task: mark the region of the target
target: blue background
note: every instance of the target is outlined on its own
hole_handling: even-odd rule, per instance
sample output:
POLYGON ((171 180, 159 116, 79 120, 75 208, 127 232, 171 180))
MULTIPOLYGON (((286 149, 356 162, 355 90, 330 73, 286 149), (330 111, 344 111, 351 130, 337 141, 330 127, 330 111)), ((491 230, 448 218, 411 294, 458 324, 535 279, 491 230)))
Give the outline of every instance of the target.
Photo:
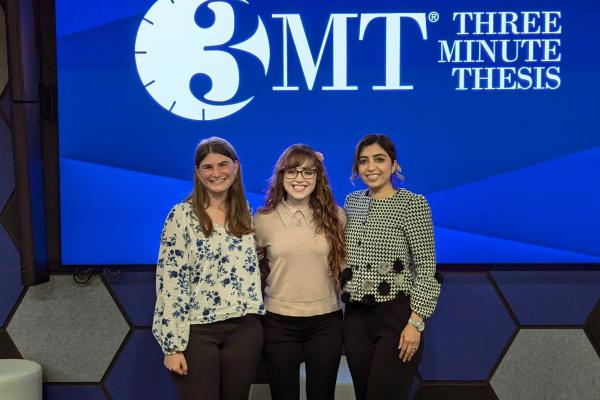
POLYGON ((134 55, 135 38, 141 19, 154 1, 104 2, 56 0, 61 170, 61 219, 63 264, 154 264, 160 230, 167 211, 191 190, 193 147, 204 137, 215 135, 229 139, 237 149, 243 165, 246 187, 253 207, 259 207, 273 163, 285 146, 302 141, 323 152, 336 198, 342 204, 345 195, 356 188, 348 181, 354 146, 365 133, 384 132, 395 139, 408 190, 425 194, 432 205, 440 263, 577 263, 600 262, 600 236, 595 233, 600 218, 600 191, 596 182, 600 169, 600 138, 596 116, 600 57, 595 50, 600 28, 594 19, 600 8, 594 1, 455 1, 396 2, 392 1, 251 1, 252 10, 263 18, 269 37, 272 59, 266 78, 256 80, 256 65, 242 60, 242 89, 257 96, 244 109, 225 119, 204 122, 182 119, 164 110, 146 92, 137 74, 134 55), (457 40, 452 11, 496 11, 562 10, 561 87, 555 91, 455 91, 456 79, 450 75, 451 65, 436 62, 439 56, 438 40, 457 40), (423 42, 415 23, 402 23, 402 82, 414 85, 414 91, 374 92, 370 86, 384 84, 384 24, 370 24, 363 41, 358 41, 358 18, 348 21, 348 68, 349 84, 360 86, 357 92, 323 92, 321 86, 331 84, 331 49, 327 48, 312 92, 307 90, 291 47, 290 84, 300 85, 300 92, 272 92, 282 81, 281 21, 270 17, 276 13, 300 13, 313 53, 317 53, 330 13, 403 12, 439 12, 441 21, 427 24, 429 39, 423 42))

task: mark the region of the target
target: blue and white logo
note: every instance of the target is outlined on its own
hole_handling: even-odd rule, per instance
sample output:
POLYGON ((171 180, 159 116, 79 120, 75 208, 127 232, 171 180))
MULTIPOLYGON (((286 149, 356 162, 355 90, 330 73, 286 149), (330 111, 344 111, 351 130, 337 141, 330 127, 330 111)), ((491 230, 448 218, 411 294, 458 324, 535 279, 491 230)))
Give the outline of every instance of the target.
MULTIPOLYGON (((226 1, 202 0, 158 0, 145 15, 138 30, 135 45, 135 56, 138 74, 147 91, 157 103, 173 114, 193 120, 213 120, 226 117, 240 110, 252 100, 253 96, 232 103, 228 103, 237 95, 240 84, 240 71, 237 60, 228 49, 236 49, 253 55, 261 62, 266 77, 269 65, 270 53, 268 38, 263 22, 258 15, 256 31, 248 38, 238 43, 231 43, 235 30, 235 16, 234 7, 226 1), (193 93, 191 86, 192 78, 202 74, 210 80, 210 89, 200 98, 193 93), (195 19, 195 14, 200 6, 205 7, 213 13, 211 26, 200 26, 195 19)), ((247 4, 247 0, 235 0, 247 4)))

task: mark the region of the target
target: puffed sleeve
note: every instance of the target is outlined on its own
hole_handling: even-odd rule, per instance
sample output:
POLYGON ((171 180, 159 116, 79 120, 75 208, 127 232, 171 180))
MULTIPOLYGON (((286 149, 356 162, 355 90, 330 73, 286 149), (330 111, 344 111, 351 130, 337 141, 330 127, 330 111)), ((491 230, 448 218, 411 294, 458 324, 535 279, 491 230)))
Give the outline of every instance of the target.
POLYGON ((267 231, 265 228, 265 214, 257 213, 254 217, 254 224, 256 244, 259 249, 264 249, 266 242, 266 238, 265 238, 267 231))
POLYGON ((254 218, 255 235, 257 250, 257 255, 258 259, 261 278, 261 286, 263 289, 266 288, 266 280, 270 272, 270 268, 269 261, 267 257, 267 251, 266 247, 267 243, 266 235, 268 231, 265 226, 265 214, 257 213, 254 218))
POLYGON ((412 198, 406 217, 406 233, 410 250, 413 258, 414 266, 416 273, 415 281, 410 293, 410 303, 411 308, 415 313, 424 318, 429 318, 435 310, 440 291, 440 284, 435 277, 436 269, 436 261, 433 226, 430 207, 426 200, 421 194, 412 198))
POLYGON ((187 242, 188 216, 181 203, 172 208, 165 221, 160 240, 160 247, 156 273, 156 293, 157 297, 153 322, 153 333, 165 354, 172 354, 183 351, 187 346, 189 338, 189 306, 190 298, 188 246, 187 242))

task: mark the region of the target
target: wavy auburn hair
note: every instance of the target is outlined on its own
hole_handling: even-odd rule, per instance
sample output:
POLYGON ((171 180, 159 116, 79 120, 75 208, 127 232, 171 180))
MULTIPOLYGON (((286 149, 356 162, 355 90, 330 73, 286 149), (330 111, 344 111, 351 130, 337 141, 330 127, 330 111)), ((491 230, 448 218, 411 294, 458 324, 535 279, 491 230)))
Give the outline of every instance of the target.
POLYGON ((327 177, 323 164, 313 149, 303 144, 294 144, 286 149, 281 155, 276 163, 270 180, 264 207, 260 209, 258 213, 268 213, 273 211, 281 201, 288 197, 284 187, 284 171, 289 168, 299 168, 306 160, 316 169, 316 186, 309 199, 309 206, 312 212, 316 227, 316 232, 325 235, 329 245, 328 263, 331 276, 337 291, 340 287, 339 275, 346 257, 346 248, 344 238, 344 229, 327 177))
MULTIPOLYGON (((232 185, 228 190, 227 196, 225 201, 226 209, 226 214, 225 225, 228 232, 238 237, 253 232, 252 223, 252 218, 243 187, 241 166, 237 155, 232 145, 224 139, 217 137, 211 137, 201 141, 198 145, 195 152, 194 163, 195 168, 198 168, 206 156, 211 153, 222 155, 229 158, 238 163, 238 172, 232 185)), ((213 224, 211 219, 206 210, 210 204, 210 199, 207 191, 201 182, 195 170, 194 173, 194 187, 192 192, 186 200, 191 201, 193 210, 199 221, 201 229, 205 236, 212 236, 213 228, 213 224)))

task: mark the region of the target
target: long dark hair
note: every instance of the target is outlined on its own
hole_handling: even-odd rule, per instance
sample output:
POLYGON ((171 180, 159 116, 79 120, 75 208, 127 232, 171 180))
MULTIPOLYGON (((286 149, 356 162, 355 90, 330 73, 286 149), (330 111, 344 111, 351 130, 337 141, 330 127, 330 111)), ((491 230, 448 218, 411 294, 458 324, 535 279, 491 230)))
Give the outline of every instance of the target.
MULTIPOLYGON (((390 158, 392 163, 397 160, 395 146, 391 139, 387 136, 382 134, 370 134, 363 137, 356 146, 352 168, 352 174, 350 179, 353 180, 357 178, 359 174, 358 170, 360 154, 362 152, 363 148, 375 144, 380 145, 390 158)), ((404 176, 400 174, 400 166, 394 174, 400 182, 404 181, 404 176)))
POLYGON ((343 223, 339 217, 338 210, 327 177, 322 161, 313 149, 303 144, 294 144, 286 149, 281 155, 276 163, 270 180, 264 207, 260 209, 258 213, 267 213, 273 211, 281 201, 285 199, 287 195, 283 185, 284 177, 284 171, 289 168, 298 168, 306 161, 311 161, 316 171, 316 186, 309 199, 309 206, 313 214, 317 233, 324 233, 329 245, 328 263, 332 278, 337 289, 339 289, 339 275, 346 256, 346 252, 343 223))
MULTIPOLYGON (((241 166, 239 166, 238 172, 232 185, 228 190, 227 196, 225 201, 226 207, 226 217, 225 224, 228 232, 238 237, 253 232, 251 215, 243 186, 241 166)), ((205 236, 210 236, 213 231, 213 223, 205 209, 210 205, 210 199, 205 186, 203 186, 195 171, 194 176, 194 187, 192 192, 186 200, 191 201, 193 210, 199 221, 201 229, 205 236)), ((211 153, 223 155, 239 163, 238 157, 232 145, 224 139, 217 137, 211 137, 201 141, 196 148, 194 160, 194 165, 197 169, 206 156, 211 153)))

